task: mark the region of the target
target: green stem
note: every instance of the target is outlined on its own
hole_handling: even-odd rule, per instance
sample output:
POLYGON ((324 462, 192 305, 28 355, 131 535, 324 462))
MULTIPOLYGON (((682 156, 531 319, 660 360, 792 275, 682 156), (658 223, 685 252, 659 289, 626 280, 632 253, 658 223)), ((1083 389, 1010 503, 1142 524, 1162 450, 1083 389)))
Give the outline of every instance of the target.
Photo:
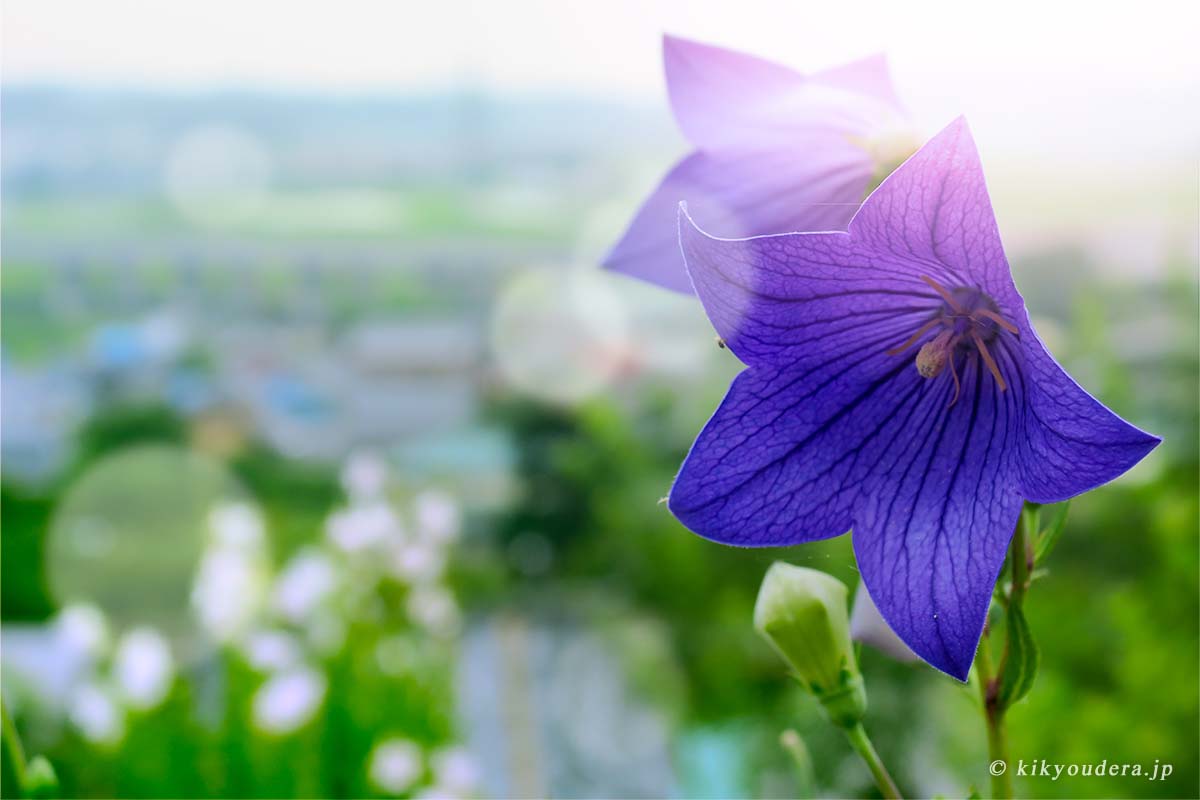
POLYGON ((864 761, 871 772, 874 779, 884 798, 891 800, 901 800, 902 797, 895 783, 886 769, 861 723, 855 723, 852 727, 843 728, 852 746, 864 761))
POLYGON ((22 745, 15 726, 5 703, 0 697, 0 743, 2 763, 0 770, 3 776, 3 792, 6 797, 23 796, 24 792, 26 763, 22 745))
MULTIPOLYGON (((1007 735, 1005 725, 1005 709, 997 696, 1010 660, 1009 643, 1006 639, 998 669, 993 673, 991 649, 987 624, 976 655, 975 664, 980 687, 981 701, 986 722, 989 758, 990 762, 1003 762, 1004 768, 999 775, 990 769, 992 796, 1001 800, 1013 797, 1012 781, 1008 769, 1007 735)), ((1009 613, 1021 609, 1030 581, 1030 556, 1027 544, 1027 533, 1031 530, 1035 533, 1038 525, 1036 508, 1025 507, 1022 511, 1012 539, 1009 559, 1011 566, 1011 585, 1004 604, 1009 613)))
MULTIPOLYGON (((1009 558, 1011 566, 1011 585, 1005 604, 1006 610, 1010 612, 1014 609, 1020 610, 1029 584, 1029 556, 1026 544, 1026 529, 1032 525, 1036 529, 1036 510, 1031 514, 1023 508, 1011 542, 1009 558)), ((1001 686, 1010 656, 1010 640, 1006 638, 995 680, 997 686, 1001 686)))
POLYGON ((1036 535, 1037 519, 1037 511, 1028 511, 1023 509, 1011 543, 1012 577, 1012 584, 1009 602, 1010 606, 1015 605, 1020 606, 1029 586, 1030 566, 1030 553, 1026 543, 1027 538, 1036 535))
POLYGON ((1008 764, 1007 741, 1004 723, 1004 713, 997 703, 997 690, 999 683, 993 672, 990 641, 985 626, 985 634, 979 645, 975 660, 975 665, 980 688, 981 702, 986 722, 989 759, 989 764, 999 761, 1004 763, 1005 768, 1000 775, 989 769, 991 780, 991 796, 999 800, 1005 800, 1013 796, 1011 780, 1007 768, 1008 764))
POLYGON ((989 712, 987 719, 987 730, 990 764, 998 761, 1003 763, 1003 769, 999 775, 995 774, 996 770, 988 769, 991 779, 992 795, 995 800, 1008 800, 1014 796, 1011 776, 1008 769, 1009 764, 1004 710, 997 710, 993 713, 989 712))

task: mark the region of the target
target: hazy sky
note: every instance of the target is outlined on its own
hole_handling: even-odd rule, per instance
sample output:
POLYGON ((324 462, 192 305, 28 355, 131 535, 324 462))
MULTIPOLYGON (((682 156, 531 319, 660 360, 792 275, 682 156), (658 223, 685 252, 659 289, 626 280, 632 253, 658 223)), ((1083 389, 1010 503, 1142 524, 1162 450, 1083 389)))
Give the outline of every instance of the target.
POLYGON ((3 79, 8 82, 52 82, 184 86, 216 85, 352 89, 425 89, 461 84, 519 90, 558 89, 612 93, 653 100, 662 90, 659 38, 664 31, 749 50, 810 70, 879 50, 888 53, 901 94, 928 130, 965 111, 973 121, 993 120, 1005 146, 1110 159, 1112 148, 1187 149, 1200 137, 1200 4, 1184 2, 1097 3, 1032 2, 977 3, 755 2, 672 0, 665 2, 568 2, 561 0, 306 3, 289 0, 230 2, 223 0, 64 2, 60 0, 5 0, 3 11, 3 79))
POLYGON ((307 3, 288 0, 233 2, 222 0, 67 2, 59 0, 6 0, 3 11, 4 66, 7 80, 49 79, 165 83, 254 83, 351 87, 421 87, 454 82, 464 77, 507 87, 580 87, 647 94, 659 87, 657 40, 663 30, 752 49, 810 69, 876 49, 888 52, 905 81, 950 80, 952 85, 1006 81, 1030 90, 1043 81, 1056 92, 1071 84, 1090 89, 1195 86, 1200 59, 1196 54, 1200 17, 1196 3, 1139 1, 1135 3, 1004 2, 985 10, 973 3, 765 2, 569 2, 562 0, 307 3))
POLYGON ((564 0, 369 2, 178 0, 174 2, 5 0, 3 7, 3 81, 82 84, 354 90, 425 90, 465 85, 494 90, 590 92, 626 97, 663 108, 660 39, 664 31, 758 53, 809 71, 881 50, 888 55, 900 95, 928 135, 965 112, 988 165, 994 194, 1008 214, 1027 214, 1033 226, 1048 212, 1059 227, 1083 207, 1094 230, 1167 225, 1194 242, 1197 168, 1200 152, 1200 2, 1141 0, 1129 3, 1006 0, 1002 3, 934 2, 741 2, 710 0, 571 2, 564 0))

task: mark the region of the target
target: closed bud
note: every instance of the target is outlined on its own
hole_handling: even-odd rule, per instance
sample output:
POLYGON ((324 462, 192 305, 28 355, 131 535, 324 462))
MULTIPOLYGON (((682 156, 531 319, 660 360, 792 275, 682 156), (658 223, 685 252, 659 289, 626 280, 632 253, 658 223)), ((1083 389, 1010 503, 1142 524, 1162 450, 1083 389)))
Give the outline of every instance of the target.
POLYGON ((864 686, 858 670, 850 637, 846 586, 826 573, 777 561, 768 570, 759 592, 754 611, 754 626, 792 668, 797 679, 820 700, 832 722, 844 727, 857 723, 865 713, 867 700, 864 686))
POLYGON ((59 796, 59 783, 54 768, 44 756, 36 756, 27 763, 24 778, 24 796, 31 798, 51 798, 59 796))

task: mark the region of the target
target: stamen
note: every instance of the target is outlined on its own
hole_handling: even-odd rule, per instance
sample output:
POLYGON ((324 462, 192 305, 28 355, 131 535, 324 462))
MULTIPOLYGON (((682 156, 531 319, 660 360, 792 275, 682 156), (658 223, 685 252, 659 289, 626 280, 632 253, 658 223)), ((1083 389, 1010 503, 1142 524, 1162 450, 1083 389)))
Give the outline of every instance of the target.
POLYGON ((981 316, 990 320, 1009 332, 1015 334, 1019 334, 1019 329, 1013 324, 997 313, 985 308, 986 309, 977 309, 974 313, 975 316, 981 316))
POLYGON ((913 345, 926 333, 931 329, 942 322, 940 318, 935 318, 922 325, 904 344, 886 351, 886 355, 891 356, 899 355, 908 349, 913 345))
POLYGON ((948 357, 952 362, 954 344, 952 331, 947 330, 942 332, 934 339, 922 346, 918 352, 916 359, 916 366, 920 375, 925 378, 934 378, 943 371, 948 357))
POLYGON ((940 295, 947 305, 957 314, 963 314, 967 312, 958 302, 949 291, 936 282, 928 276, 923 275, 919 277, 936 292, 940 295))
POLYGON ((954 384, 954 393, 947 407, 955 405, 961 395, 962 387, 956 361, 959 345, 971 342, 1002 392, 1007 390, 1007 384, 994 357, 988 347, 988 342, 996 338, 999 329, 1019 336, 1019 328, 999 313, 990 299, 979 290, 971 287, 959 287, 951 291, 928 276, 920 275, 921 280, 943 299, 944 306, 925 322, 900 346, 885 351, 890 357, 902 354, 939 325, 943 328, 935 337, 921 346, 916 356, 917 372, 926 379, 934 378, 944 372, 948 361, 954 384))
POLYGON ((971 332, 972 339, 980 353, 989 370, 997 382, 1002 392, 1006 390, 1006 384, 995 361, 983 340, 975 330, 971 332))
POLYGON ((953 397, 947 408, 953 407, 959 397, 961 387, 954 360, 953 355, 951 355, 949 362, 955 386, 955 392, 953 397))

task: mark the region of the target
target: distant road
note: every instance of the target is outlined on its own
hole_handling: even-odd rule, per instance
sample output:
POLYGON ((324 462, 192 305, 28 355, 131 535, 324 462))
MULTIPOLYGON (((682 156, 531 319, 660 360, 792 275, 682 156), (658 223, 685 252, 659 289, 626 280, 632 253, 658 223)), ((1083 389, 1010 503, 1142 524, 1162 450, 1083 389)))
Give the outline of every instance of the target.
POLYGON ((552 243, 512 239, 485 239, 463 238, 421 241, 342 239, 314 240, 214 237, 195 235, 120 239, 111 237, 70 240, 40 236, 31 236, 10 230, 4 236, 4 259, 10 263, 32 263, 75 268, 105 268, 152 262, 181 267, 220 268, 269 265, 322 269, 390 269, 399 265, 420 270, 435 268, 505 271, 513 267, 552 263, 563 260, 563 246, 552 243))

